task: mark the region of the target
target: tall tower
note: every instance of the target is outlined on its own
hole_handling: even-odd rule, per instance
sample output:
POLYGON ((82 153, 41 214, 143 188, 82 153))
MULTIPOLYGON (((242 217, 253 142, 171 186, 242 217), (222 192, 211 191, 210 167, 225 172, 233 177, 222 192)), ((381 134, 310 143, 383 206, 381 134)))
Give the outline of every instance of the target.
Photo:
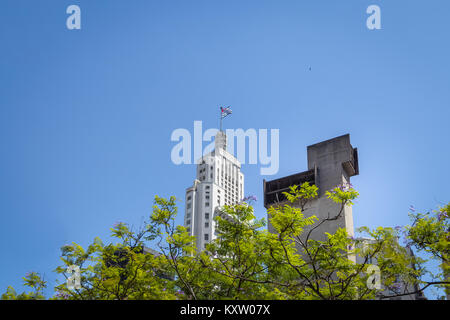
POLYGON ((226 135, 223 131, 219 131, 215 137, 215 149, 197 161, 196 179, 194 181, 193 186, 186 189, 184 224, 190 235, 196 236, 196 242, 197 250, 200 251, 204 249, 206 244, 216 238, 214 215, 219 213, 219 208, 224 205, 232 205, 237 203, 243 199, 244 191, 244 175, 240 172, 241 166, 240 162, 231 154, 226 150, 227 144, 227 139, 226 135))
MULTIPOLYGON (((303 213, 307 216, 315 215, 320 221, 327 220, 312 232, 311 238, 318 240, 326 240, 326 233, 334 234, 338 228, 345 228, 350 236, 354 236, 352 209, 349 205, 344 208, 342 214, 335 219, 330 219, 335 217, 339 211, 339 204, 336 204, 326 197, 325 192, 343 184, 350 183, 350 177, 354 176, 359 174, 358 157, 357 149, 352 147, 350 143, 350 137, 348 134, 311 145, 307 147, 308 170, 300 173, 270 181, 264 181, 264 207, 268 207, 286 203, 286 199, 282 192, 289 191, 289 186, 295 185, 299 186, 305 182, 318 186, 318 197, 311 202, 309 207, 305 209, 303 213)), ((274 232, 272 227, 269 223, 269 231, 274 232)), ((307 227, 304 231, 308 231, 307 227)))

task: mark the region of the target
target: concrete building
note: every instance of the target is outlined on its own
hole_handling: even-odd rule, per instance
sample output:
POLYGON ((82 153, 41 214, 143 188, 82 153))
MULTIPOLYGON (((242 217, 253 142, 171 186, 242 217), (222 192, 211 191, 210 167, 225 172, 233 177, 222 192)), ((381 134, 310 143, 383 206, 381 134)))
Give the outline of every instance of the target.
POLYGON ((186 189, 184 224, 190 234, 196 237, 196 246, 199 251, 203 250, 208 242, 216 238, 215 229, 214 215, 220 214, 219 208, 225 205, 232 205, 238 203, 244 196, 244 175, 240 172, 241 166, 240 162, 231 154, 226 150, 227 144, 227 139, 226 135, 223 131, 219 131, 215 137, 215 149, 197 161, 196 179, 194 181, 193 186, 186 189))
MULTIPOLYGON (((350 183, 350 178, 359 174, 358 157, 357 149, 352 147, 349 134, 338 137, 315 144, 307 147, 308 170, 306 171, 269 181, 264 180, 263 184, 264 192, 264 206, 267 208, 287 203, 286 197, 282 193, 290 190, 289 187, 293 185, 299 186, 305 182, 309 182, 310 185, 315 184, 318 188, 318 195, 303 212, 307 216, 316 215, 320 221, 329 219, 311 233, 311 238, 318 240, 326 240, 326 232, 333 234, 340 228, 345 228, 350 236, 354 235, 352 208, 348 206, 344 208, 341 214, 337 218, 336 216, 340 209, 340 205, 333 202, 326 197, 325 192, 338 186, 350 183)), ((269 222, 269 232, 275 231, 269 222)), ((305 229, 305 234, 310 230, 305 229)))
MULTIPOLYGON (((285 177, 263 182, 264 194, 264 204, 266 208, 286 204, 287 200, 283 193, 289 191, 289 187, 293 185, 299 186, 305 182, 318 186, 318 197, 312 201, 302 212, 306 217, 314 215, 321 221, 325 221, 320 226, 312 231, 310 238, 322 241, 326 240, 326 233, 334 234, 340 228, 345 228, 349 236, 354 237, 354 231, 352 210, 351 206, 346 206, 339 215, 341 205, 333 202, 326 197, 325 192, 340 186, 350 184, 350 178, 359 174, 358 153, 357 148, 352 147, 349 134, 337 137, 307 147, 308 170, 285 177)), ((418 293, 392 298, 390 300, 422 300, 427 298, 422 294, 418 293)), ((403 292, 417 292, 417 287, 405 283, 399 280, 398 285, 403 292)), ((363 263, 362 257, 349 256, 350 259, 357 263, 363 263)), ((394 294, 382 289, 379 297, 394 294)), ((268 228, 270 232, 276 232, 269 222, 268 228)), ((303 237, 308 233, 311 227, 304 229, 303 237)), ((368 238, 361 242, 369 244, 372 240, 368 238)), ((376 265, 376 260, 367 262, 376 265)), ((409 254, 413 255, 412 250, 408 248, 409 254)), ((289 203, 292 207, 298 205, 289 203)))

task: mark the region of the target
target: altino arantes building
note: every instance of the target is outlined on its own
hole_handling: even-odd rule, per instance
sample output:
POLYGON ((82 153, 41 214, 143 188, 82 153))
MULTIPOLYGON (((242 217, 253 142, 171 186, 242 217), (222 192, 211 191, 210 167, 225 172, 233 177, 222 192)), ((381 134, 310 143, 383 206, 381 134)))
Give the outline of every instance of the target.
POLYGON ((203 250, 206 244, 216 237, 214 215, 220 213, 219 208, 225 205, 232 205, 237 203, 243 199, 244 195, 244 175, 240 172, 241 164, 234 156, 227 151, 227 138, 225 132, 219 131, 215 137, 215 149, 197 161, 197 165, 196 178, 192 186, 186 189, 185 204, 185 213, 184 224, 190 235, 196 236, 196 246, 199 251, 203 250))

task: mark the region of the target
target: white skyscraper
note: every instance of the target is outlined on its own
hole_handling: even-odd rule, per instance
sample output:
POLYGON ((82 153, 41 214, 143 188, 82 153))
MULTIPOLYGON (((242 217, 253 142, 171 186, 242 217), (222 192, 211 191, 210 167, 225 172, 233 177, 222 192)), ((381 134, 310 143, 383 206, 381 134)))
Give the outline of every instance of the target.
POLYGON ((227 141, 226 135, 223 131, 219 131, 215 138, 215 149, 197 161, 197 171, 193 186, 186 190, 186 200, 184 224, 190 234, 196 236, 196 246, 199 251, 203 250, 206 244, 216 237, 215 230, 214 214, 217 214, 219 208, 224 205, 232 205, 237 203, 244 198, 244 175, 240 172, 241 164, 233 155, 226 151, 227 141))

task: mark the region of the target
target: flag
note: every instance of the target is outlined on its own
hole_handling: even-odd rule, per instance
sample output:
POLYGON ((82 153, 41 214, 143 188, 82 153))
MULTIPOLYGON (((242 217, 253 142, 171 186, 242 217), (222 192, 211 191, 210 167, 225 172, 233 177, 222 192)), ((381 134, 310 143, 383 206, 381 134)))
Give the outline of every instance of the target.
POLYGON ((227 108, 220 107, 221 111, 221 117, 222 119, 226 117, 228 115, 232 113, 232 111, 230 107, 225 107, 227 108))

